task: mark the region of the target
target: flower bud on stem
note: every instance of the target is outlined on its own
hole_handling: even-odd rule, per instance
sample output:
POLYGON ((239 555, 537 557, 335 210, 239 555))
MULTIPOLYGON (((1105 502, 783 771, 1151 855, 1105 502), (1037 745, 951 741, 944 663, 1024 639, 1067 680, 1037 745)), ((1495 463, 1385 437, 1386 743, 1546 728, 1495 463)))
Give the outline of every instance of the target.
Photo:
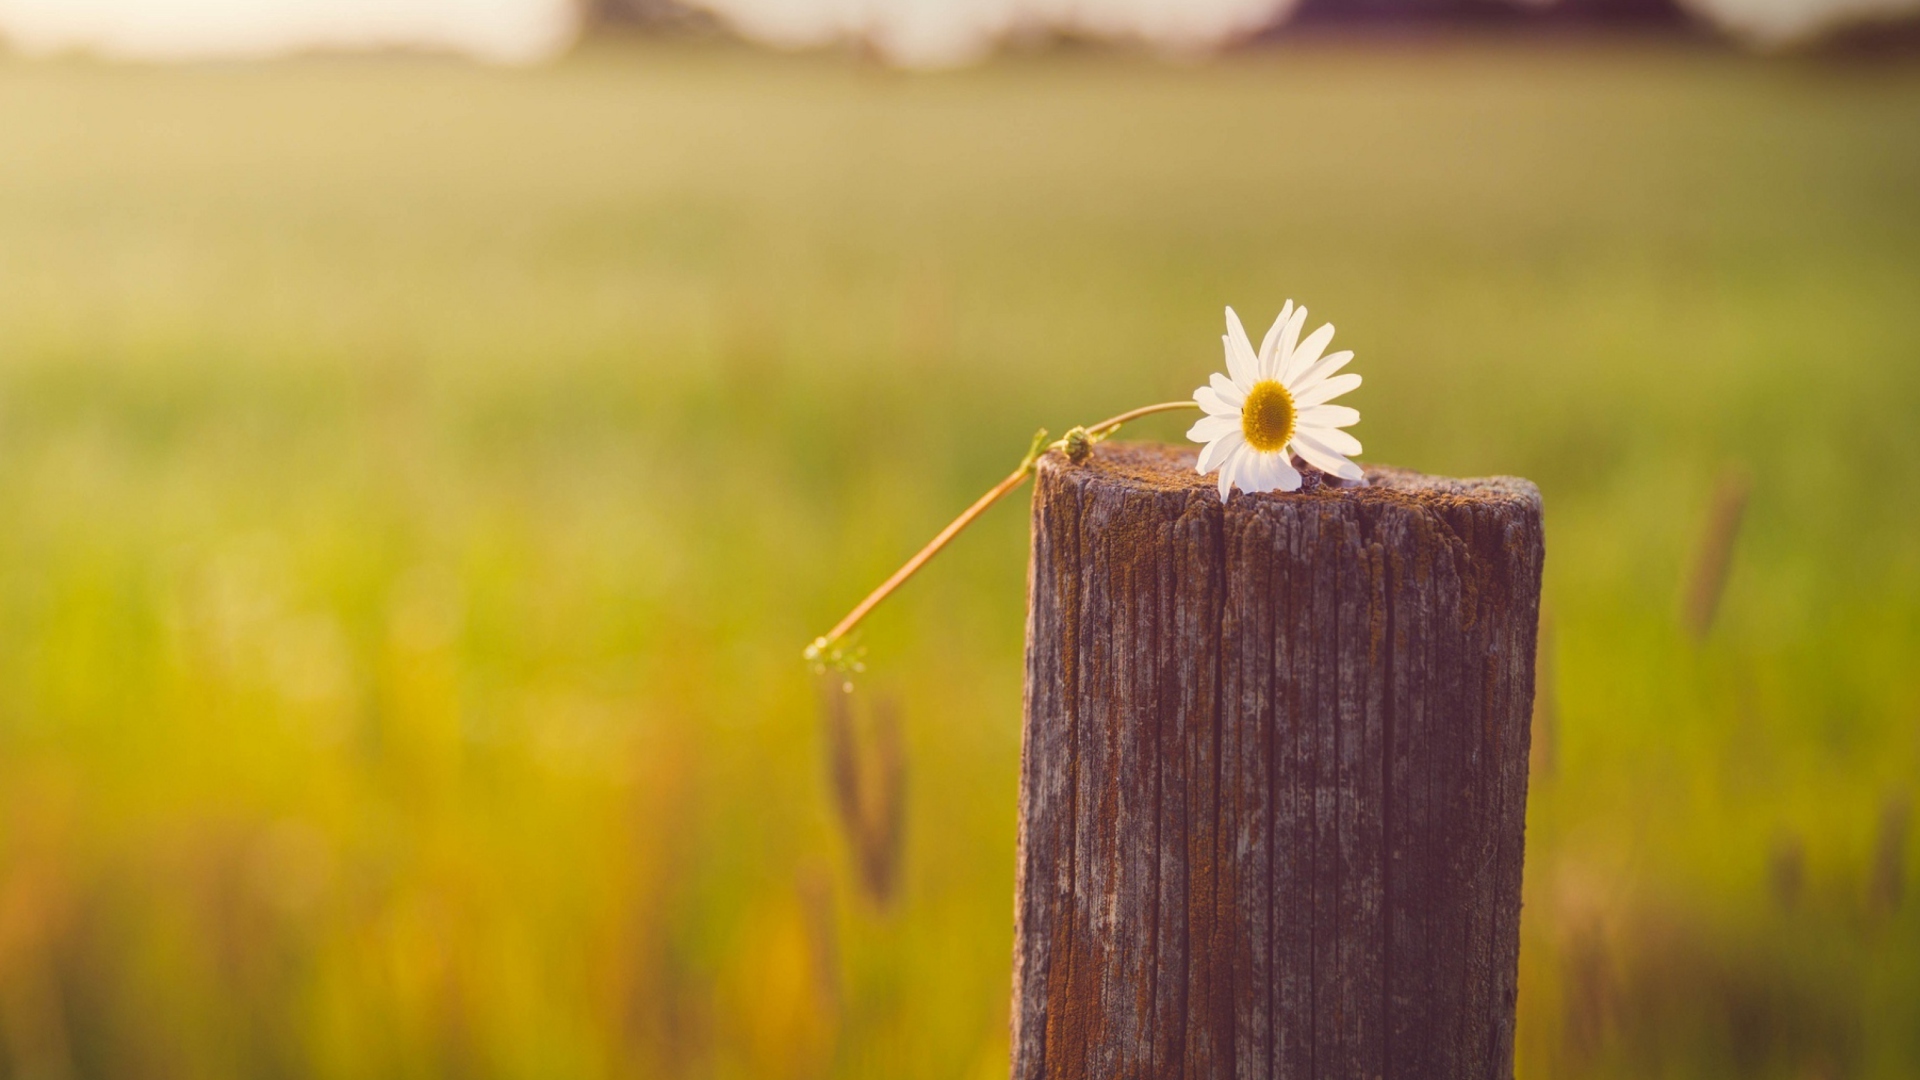
POLYGON ((1062 438, 1048 444, 1046 429, 1039 429, 1017 468, 967 508, 899 569, 872 592, 827 633, 813 640, 804 651, 804 659, 818 670, 843 666, 847 651, 837 646, 869 612, 913 575, 957 535, 1002 497, 1015 489, 1031 475, 1043 453, 1060 449, 1075 464, 1083 463, 1090 455, 1094 446, 1115 434, 1125 423, 1155 413, 1199 407, 1194 401, 1175 401, 1146 406, 1117 415, 1090 427, 1074 427, 1062 438))

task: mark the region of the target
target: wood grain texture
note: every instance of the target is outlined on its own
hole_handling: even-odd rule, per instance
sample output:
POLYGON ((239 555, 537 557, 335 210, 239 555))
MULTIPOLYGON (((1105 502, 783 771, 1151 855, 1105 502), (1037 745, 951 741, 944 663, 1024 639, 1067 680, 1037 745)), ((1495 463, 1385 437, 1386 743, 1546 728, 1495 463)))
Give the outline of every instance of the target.
POLYGON ((1367 489, 1234 497, 1226 508, 1183 448, 1108 443, 1082 466, 1051 454, 1039 464, 1034 501, 1016 907, 1012 1058, 1015 1080, 1088 1077, 1496 1078, 1512 1076, 1520 895, 1534 654, 1543 548, 1539 492, 1511 478, 1458 481, 1371 467, 1367 489))

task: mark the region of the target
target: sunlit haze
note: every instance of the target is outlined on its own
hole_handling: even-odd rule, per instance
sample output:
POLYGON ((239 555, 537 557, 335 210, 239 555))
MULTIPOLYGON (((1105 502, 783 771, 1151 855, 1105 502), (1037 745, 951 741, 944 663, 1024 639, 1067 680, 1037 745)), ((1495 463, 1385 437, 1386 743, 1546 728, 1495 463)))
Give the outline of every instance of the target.
POLYGON ((552 55, 570 43, 576 29, 576 10, 569 0, 0 0, 0 32, 14 47, 30 53, 85 51, 113 57, 146 59, 247 58, 310 50, 417 48, 455 51, 491 61, 524 62, 552 55))
MULTIPOLYGON (((543 60, 565 49, 579 32, 579 6, 566 0, 0 0, 0 36, 20 51, 37 54, 77 51, 113 57, 157 60, 261 57, 300 51, 410 48, 457 52, 493 62, 522 63, 543 60)), ((1143 41, 1171 53, 1198 53, 1286 19, 1296 0, 695 0, 748 38, 777 47, 803 47, 860 39, 897 64, 925 67, 951 66, 979 59, 1005 38, 1026 33, 1063 31, 1100 39, 1143 41)), ((1792 41, 1840 23, 1890 16, 1920 8, 1920 0, 1683 0, 1700 16, 1743 39, 1764 44, 1792 41)))

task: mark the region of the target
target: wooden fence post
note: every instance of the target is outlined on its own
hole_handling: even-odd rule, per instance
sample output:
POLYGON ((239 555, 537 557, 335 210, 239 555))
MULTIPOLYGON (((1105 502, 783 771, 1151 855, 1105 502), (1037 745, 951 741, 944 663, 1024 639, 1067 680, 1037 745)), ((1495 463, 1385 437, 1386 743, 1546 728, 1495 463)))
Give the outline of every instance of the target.
POLYGON ((1034 495, 1014 963, 1013 1074, 1016 1080, 1075 1077, 1502 1078, 1511 1077, 1531 695, 1543 546, 1539 492, 1523 479, 1451 480, 1374 467, 1368 488, 1220 499, 1188 449, 1108 443, 1082 466, 1051 453, 1040 463, 1034 495))

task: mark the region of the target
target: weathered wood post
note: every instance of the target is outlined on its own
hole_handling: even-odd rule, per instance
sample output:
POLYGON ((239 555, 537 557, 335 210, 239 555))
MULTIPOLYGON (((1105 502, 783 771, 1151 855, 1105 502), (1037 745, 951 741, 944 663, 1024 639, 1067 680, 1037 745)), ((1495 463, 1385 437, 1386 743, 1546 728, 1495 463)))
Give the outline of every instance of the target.
POLYGON ((1017 1080, 1072 1077, 1503 1078, 1511 1076, 1530 710, 1542 548, 1541 502, 1533 485, 1516 479, 1457 481, 1371 468, 1369 488, 1221 499, 1185 449, 1106 444, 1083 466, 1051 453, 1040 465, 1034 501, 1016 920, 1012 1071, 1017 1080))

